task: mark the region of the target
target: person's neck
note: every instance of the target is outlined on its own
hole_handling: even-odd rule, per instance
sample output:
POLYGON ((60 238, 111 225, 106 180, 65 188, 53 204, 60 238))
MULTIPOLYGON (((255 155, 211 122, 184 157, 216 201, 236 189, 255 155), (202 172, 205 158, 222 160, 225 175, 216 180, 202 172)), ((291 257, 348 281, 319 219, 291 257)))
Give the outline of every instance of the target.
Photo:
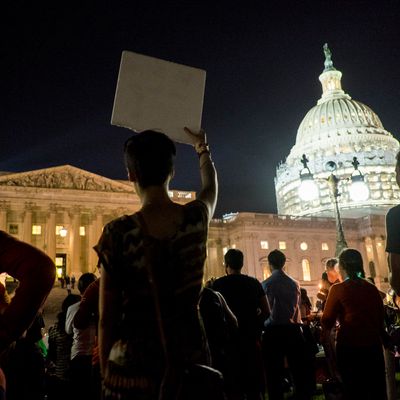
POLYGON ((168 183, 158 186, 150 186, 145 188, 141 188, 139 194, 141 201, 142 205, 142 209, 144 208, 163 205, 172 202, 168 194, 168 183))
POLYGON ((227 273, 227 275, 240 275, 241 273, 241 269, 238 270, 230 268, 229 266, 226 271, 227 273))

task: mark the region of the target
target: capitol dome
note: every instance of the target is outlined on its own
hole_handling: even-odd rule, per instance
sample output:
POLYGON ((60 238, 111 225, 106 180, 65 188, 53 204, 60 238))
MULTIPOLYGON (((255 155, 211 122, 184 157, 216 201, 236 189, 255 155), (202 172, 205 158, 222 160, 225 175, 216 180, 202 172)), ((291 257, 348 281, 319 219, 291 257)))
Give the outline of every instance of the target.
POLYGON ((400 196, 394 173, 396 153, 399 149, 399 142, 384 127, 378 116, 371 108, 360 102, 352 99, 341 87, 342 73, 334 68, 329 48, 325 44, 325 69, 319 77, 322 87, 322 95, 315 106, 309 110, 300 124, 297 132, 296 141, 285 162, 278 167, 275 182, 278 210, 279 214, 300 216, 311 215, 333 216, 333 208, 326 179, 331 173, 325 169, 327 162, 335 161, 337 168, 335 175, 339 178, 340 206, 344 216, 355 217, 369 213, 383 213, 391 206, 399 203, 400 196), (298 195, 300 180, 301 160, 304 153, 309 161, 308 167, 319 185, 319 197, 311 201, 301 201, 298 195), (360 172, 364 175, 364 179, 368 186, 370 195, 367 200, 355 202, 350 199, 349 192, 349 178, 354 170, 352 163, 355 156, 358 159, 360 172))

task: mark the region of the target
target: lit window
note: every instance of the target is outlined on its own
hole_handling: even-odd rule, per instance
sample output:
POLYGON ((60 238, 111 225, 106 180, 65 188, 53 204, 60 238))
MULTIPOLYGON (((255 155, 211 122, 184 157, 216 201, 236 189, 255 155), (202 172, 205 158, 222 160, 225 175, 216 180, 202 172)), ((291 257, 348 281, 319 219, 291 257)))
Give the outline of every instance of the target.
POLYGON ((80 236, 85 236, 86 233, 85 228, 84 226, 80 226, 79 232, 80 236))
POLYGON ((367 246, 367 252, 372 252, 372 250, 371 246, 367 246))
POLYGON ((55 259, 55 263, 56 267, 62 267, 64 262, 64 258, 62 257, 56 257, 55 259))
POLYGON ((300 249, 304 251, 308 249, 308 246, 306 242, 302 242, 300 245, 300 249))
POLYGON ((41 225, 32 225, 32 235, 41 235, 42 232, 41 225))
POLYGON ((327 243, 325 242, 323 242, 321 246, 321 249, 324 251, 328 251, 329 249, 329 247, 327 243))
POLYGON ((19 230, 19 228, 18 224, 10 224, 9 227, 9 233, 15 235, 17 235, 19 230))
POLYGON ((260 243, 261 249, 268 249, 269 247, 268 241, 261 241, 260 243))
POLYGON ((305 281, 311 281, 311 277, 310 264, 308 260, 307 259, 303 259, 302 261, 303 279, 305 281))
POLYGON ((279 241, 279 249, 281 250, 285 250, 286 248, 286 242, 284 241, 279 241))
POLYGON ((236 249, 236 244, 232 244, 231 247, 232 249, 236 249))

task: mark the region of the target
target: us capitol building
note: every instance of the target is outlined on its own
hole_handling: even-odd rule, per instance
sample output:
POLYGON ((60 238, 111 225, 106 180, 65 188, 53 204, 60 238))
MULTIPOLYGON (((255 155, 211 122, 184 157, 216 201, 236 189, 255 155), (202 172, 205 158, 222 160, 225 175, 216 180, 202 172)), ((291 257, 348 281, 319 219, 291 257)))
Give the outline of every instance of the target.
MULTIPOLYGON (((390 207, 399 203, 400 195, 395 178, 395 156, 399 149, 399 143, 383 126, 378 116, 367 106, 353 99, 341 88, 342 73, 334 67, 330 50, 325 44, 325 67, 319 78, 322 85, 322 95, 315 106, 306 114, 299 126, 295 143, 285 161, 277 167, 275 182, 278 214, 269 214, 242 212, 226 215, 220 220, 213 220, 210 227, 205 278, 224 275, 223 256, 229 247, 241 249, 245 255, 245 273, 262 280, 270 275, 266 256, 273 248, 281 249, 287 256, 286 271, 300 282, 314 302, 326 259, 334 256, 336 243, 336 225, 333 217, 334 206, 326 179, 332 172, 326 167, 334 162, 340 196, 338 200, 345 235, 348 245, 359 250, 363 255, 366 274, 373 277, 378 287, 384 290, 388 287, 388 270, 385 252, 385 214, 390 207), (298 193, 301 182, 300 172, 305 168, 303 154, 307 160, 306 166, 318 185, 318 195, 312 200, 301 200, 298 193), (354 156, 358 161, 356 172, 361 173, 369 191, 367 199, 355 201, 349 195, 351 177, 354 173, 354 156)), ((78 275, 88 271, 95 272, 98 258, 93 249, 106 223, 119 216, 133 213, 140 208, 140 202, 130 182, 109 179, 69 165, 16 173, 0 172, 0 229, 43 250, 55 261, 58 275, 78 275)), ((195 192, 170 190, 172 200, 183 204, 195 198, 195 192)))

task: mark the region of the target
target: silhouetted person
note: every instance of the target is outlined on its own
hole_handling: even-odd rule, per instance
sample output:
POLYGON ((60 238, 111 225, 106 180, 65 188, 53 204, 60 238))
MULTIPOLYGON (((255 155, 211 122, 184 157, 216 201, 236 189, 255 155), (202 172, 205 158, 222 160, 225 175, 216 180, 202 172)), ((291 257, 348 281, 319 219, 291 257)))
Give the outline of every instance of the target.
POLYGON ((259 399, 263 394, 264 390, 263 373, 263 367, 261 349, 261 334, 263 321, 268 314, 268 308, 266 300, 261 284, 257 279, 241 273, 244 261, 242 252, 237 249, 229 249, 224 257, 226 270, 227 275, 216 280, 213 285, 213 289, 221 293, 224 297, 228 305, 238 320, 238 347, 239 367, 237 373, 237 391, 245 395, 248 400, 259 399))
POLYGON ((288 365, 293 378, 296 399, 311 399, 314 383, 312 365, 310 361, 309 353, 303 333, 300 309, 300 287, 298 283, 283 271, 286 260, 285 254, 278 250, 272 250, 268 256, 268 261, 271 271, 271 276, 261 283, 267 298, 270 310, 270 316, 266 319, 263 337, 264 363, 265 361, 268 395, 269 400, 282 400, 284 396, 285 358, 287 359, 288 365))
POLYGON ((382 343, 384 336, 383 326, 384 322, 384 311, 382 299, 377 288, 364 278, 363 260, 361 255, 356 249, 344 249, 339 256, 339 269, 343 282, 333 285, 330 290, 321 321, 323 329, 323 334, 327 334, 337 321, 339 321, 336 343, 337 366, 341 376, 345 392, 346 399, 352 400, 356 399, 371 400, 386 400, 385 368, 382 343))

